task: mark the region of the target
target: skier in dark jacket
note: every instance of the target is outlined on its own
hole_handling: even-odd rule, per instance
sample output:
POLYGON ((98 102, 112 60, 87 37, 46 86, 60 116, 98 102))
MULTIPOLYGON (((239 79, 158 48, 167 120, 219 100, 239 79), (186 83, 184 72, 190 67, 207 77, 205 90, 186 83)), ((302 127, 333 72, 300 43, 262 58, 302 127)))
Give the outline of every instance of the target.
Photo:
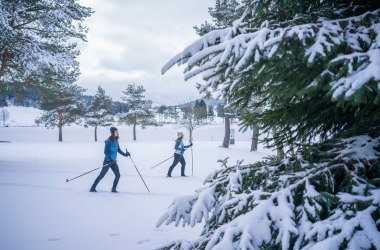
POLYGON ((120 178, 120 174, 116 159, 117 157, 117 153, 119 153, 124 156, 130 156, 130 153, 126 150, 125 154, 120 148, 118 142, 119 136, 117 128, 111 126, 110 131, 111 135, 105 142, 105 146, 104 151, 105 157, 103 163, 103 167, 99 175, 95 180, 90 190, 90 192, 96 192, 96 186, 105 175, 108 171, 110 167, 113 172, 114 172, 115 176, 114 182, 113 183, 112 192, 116 193, 118 192, 116 189, 118 182, 120 178))
POLYGON ((185 173, 185 167, 186 163, 184 158, 183 156, 185 149, 190 147, 193 145, 192 143, 186 146, 184 146, 183 141, 184 134, 182 132, 178 132, 177 135, 178 138, 176 139, 174 148, 175 150, 174 156, 174 160, 168 171, 167 176, 167 177, 171 177, 172 169, 173 171, 174 167, 178 164, 179 161, 181 164, 181 176, 186 176, 185 173))

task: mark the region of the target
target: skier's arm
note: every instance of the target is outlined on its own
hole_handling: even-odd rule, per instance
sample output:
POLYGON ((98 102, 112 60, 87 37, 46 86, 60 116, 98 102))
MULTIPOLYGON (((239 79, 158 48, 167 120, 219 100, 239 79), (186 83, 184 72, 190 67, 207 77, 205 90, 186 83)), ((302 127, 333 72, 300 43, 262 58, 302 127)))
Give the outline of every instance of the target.
POLYGON ((126 156, 130 156, 130 154, 126 149, 126 152, 123 152, 120 148, 120 146, 118 146, 118 151, 121 155, 126 156))
POLYGON ((188 148, 192 146, 194 144, 192 143, 188 144, 190 145, 184 146, 184 148, 188 148))

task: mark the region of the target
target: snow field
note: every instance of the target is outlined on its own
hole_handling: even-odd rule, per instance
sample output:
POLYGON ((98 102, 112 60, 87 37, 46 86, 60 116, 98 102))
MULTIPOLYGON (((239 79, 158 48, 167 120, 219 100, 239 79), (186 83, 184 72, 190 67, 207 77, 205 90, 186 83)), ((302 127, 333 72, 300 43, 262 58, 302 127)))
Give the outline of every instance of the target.
MULTIPOLYGON (((158 228, 154 227, 159 218, 167 209, 175 197, 182 195, 192 195, 195 189, 200 187, 204 179, 210 172, 220 168, 220 164, 216 161, 230 156, 230 165, 243 158, 247 164, 260 159, 271 152, 260 148, 258 153, 249 152, 251 134, 235 132, 236 145, 232 145, 230 149, 219 148, 224 128, 224 124, 215 124, 196 129, 193 152, 194 158, 194 177, 180 178, 180 165, 173 170, 173 178, 165 178, 172 159, 153 169, 151 167, 172 155, 176 131, 185 131, 172 125, 137 131, 137 142, 131 141, 132 127, 119 127, 121 149, 127 147, 151 192, 149 194, 130 160, 119 155, 118 160, 121 176, 118 187, 119 195, 110 192, 114 176, 111 169, 97 187, 98 193, 88 193, 89 188, 101 169, 67 183, 66 180, 101 166, 103 159, 104 140, 108 135, 108 128, 99 128, 98 142, 93 141, 93 128, 86 128, 75 126, 63 128, 63 142, 57 142, 58 130, 39 127, 0 127, 0 141, 11 141, 11 143, 0 143, 0 195, 2 202, 0 217, 0 249, 154 249, 174 239, 186 238, 191 239, 197 237, 201 229, 200 225, 193 228, 177 228, 171 225, 158 228)), ((191 175, 191 153, 189 149, 185 154, 187 175, 191 175)), ((188 143, 186 136, 184 142, 188 143)))

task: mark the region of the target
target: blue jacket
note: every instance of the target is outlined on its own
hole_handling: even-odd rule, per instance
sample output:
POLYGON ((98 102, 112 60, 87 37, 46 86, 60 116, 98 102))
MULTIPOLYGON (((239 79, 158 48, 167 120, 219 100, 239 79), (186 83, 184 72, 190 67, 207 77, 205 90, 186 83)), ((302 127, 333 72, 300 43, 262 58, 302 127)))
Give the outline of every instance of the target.
POLYGON ((105 161, 112 161, 116 160, 117 156, 117 152, 124 156, 128 156, 128 154, 122 151, 120 148, 117 140, 113 140, 109 138, 105 142, 104 155, 105 153, 105 161))
POLYGON ((183 138, 180 138, 176 139, 174 148, 175 150, 175 154, 178 154, 183 156, 185 149, 191 147, 191 143, 190 145, 184 146, 182 139, 183 138))

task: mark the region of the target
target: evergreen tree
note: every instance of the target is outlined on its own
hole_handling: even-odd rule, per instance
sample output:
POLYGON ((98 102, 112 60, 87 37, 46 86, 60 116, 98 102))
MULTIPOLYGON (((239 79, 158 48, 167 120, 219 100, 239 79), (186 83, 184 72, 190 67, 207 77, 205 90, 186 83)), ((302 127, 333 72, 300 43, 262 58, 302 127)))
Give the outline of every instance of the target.
POLYGON ((380 71, 371 69, 378 67, 377 57, 378 53, 377 26, 379 2, 369 1, 365 4, 350 1, 340 4, 332 2, 310 2, 252 1, 243 1, 246 10, 231 28, 215 30, 205 35, 164 66, 162 71, 164 72, 177 62, 188 65, 185 75, 187 79, 207 69, 210 73, 205 75, 206 84, 200 89, 211 87, 224 93, 232 105, 241 108, 247 106, 253 96, 261 96, 260 101, 253 104, 257 108, 265 108, 259 119, 263 127, 263 132, 268 132, 275 127, 277 131, 277 138, 286 143, 293 142, 300 146, 304 138, 317 136, 325 140, 343 129, 350 128, 355 131, 364 131, 380 121, 376 114, 379 109, 378 103, 380 92, 375 79, 379 79, 380 71), (356 31, 359 26, 362 30, 356 31), (321 120, 325 121, 322 125, 321 120))
POLYGON ((30 1, 22 0, 18 1, 10 0, 1 0, 0 6, 0 95, 6 90, 18 84, 29 84, 34 88, 39 87, 43 82, 44 74, 46 70, 53 72, 61 72, 78 65, 76 58, 79 54, 75 40, 86 41, 86 35, 87 30, 82 24, 85 18, 89 17, 92 13, 91 8, 81 6, 77 1, 71 0, 50 0, 30 1))
POLYGON ((134 84, 129 84, 125 91, 123 91, 125 97, 122 97, 122 100, 124 100, 128 106, 129 110, 128 113, 120 115, 120 121, 133 126, 133 140, 136 140, 136 125, 141 125, 142 129, 149 125, 156 125, 154 119, 154 115, 152 111, 152 101, 145 99, 144 92, 146 91, 143 86, 134 84))
POLYGON ((217 117, 224 118, 225 114, 224 116, 224 105, 220 104, 218 104, 217 107, 217 117))
POLYGON ((178 123, 179 116, 179 112, 176 106, 170 106, 169 108, 168 106, 167 113, 171 120, 170 122, 178 123))
POLYGON ((167 63, 162 69, 163 73, 175 64, 186 64, 185 80, 201 73, 206 82, 201 88, 221 92, 232 107, 243 110, 249 106, 263 111, 253 119, 247 114, 247 124, 260 123, 263 133, 274 130, 273 137, 268 143, 276 145, 278 150, 294 145, 298 147, 295 156, 290 158, 270 157, 263 161, 243 166, 241 162, 234 166, 221 169, 206 179, 204 187, 198 189, 195 195, 177 198, 157 223, 193 225, 205 220, 204 229, 199 237, 192 241, 170 241, 165 247, 172 249, 374 249, 380 248, 380 236, 378 224, 380 217, 379 183, 380 141, 380 62, 380 1, 261 1, 243 0, 241 6, 245 11, 229 28, 214 30, 201 37, 167 63))
POLYGON ((112 98, 106 95, 104 90, 99 86, 96 94, 88 107, 88 110, 86 114, 86 120, 85 124, 94 127, 94 138, 97 142, 97 128, 100 126, 110 126, 114 120, 113 116, 115 112, 115 109, 112 102, 112 98))
POLYGON ((210 122, 211 123, 214 119, 214 114, 215 116, 214 111, 214 110, 213 106, 208 106, 207 117, 209 118, 210 122))
POLYGON ((198 35, 203 35, 213 30, 218 29, 222 29, 231 26, 233 22, 241 16, 243 9, 238 7, 240 3, 235 0, 215 0, 215 7, 210 7, 208 11, 212 19, 212 23, 208 23, 207 21, 199 27, 197 26, 194 27, 198 35))
MULTIPOLYGON (((212 24, 206 22, 199 27, 194 27, 198 35, 204 35, 212 30, 223 29, 231 26, 236 19, 240 17, 244 9, 238 8, 240 3, 235 0, 216 0, 214 7, 210 7, 208 12, 212 18, 213 22, 212 24)), ((227 108, 223 107, 223 116, 218 116, 224 118, 225 128, 224 138, 222 143, 222 147, 227 148, 229 147, 230 137, 231 118, 233 118, 231 111, 231 107, 227 108)), ((208 91, 207 86, 202 86, 201 84, 197 84, 197 88, 207 95, 207 96, 211 96, 211 91, 208 91)), ((227 102, 226 98, 224 102, 227 102)))
MULTIPOLYGON (((5 95, 1 96, 0 94, 0 107, 8 106, 7 101, 7 97, 5 95)), ((1 94, 1 90, 0 92, 1 94)))
POLYGON ((197 100, 194 107, 195 117, 197 120, 201 121, 205 121, 207 118, 207 107, 205 102, 204 102, 202 98, 201 100, 197 100))
POLYGON ((116 101, 114 101, 113 104, 115 108, 117 114, 126 113, 129 111, 128 105, 122 102, 116 101))
POLYGON ((43 95, 43 100, 40 108, 45 111, 41 117, 36 120, 36 124, 43 124, 49 128, 59 127, 59 135, 58 140, 63 142, 62 133, 63 126, 73 124, 71 123, 78 122, 84 116, 85 110, 82 100, 82 95, 85 90, 74 83, 78 75, 78 72, 66 72, 60 74, 58 78, 55 73, 47 74, 45 77, 45 81, 48 86, 44 88, 43 95))
POLYGON ((162 117, 163 117, 168 108, 169 107, 164 106, 166 105, 160 105, 162 106, 158 107, 157 112, 159 115, 159 122, 162 123, 163 121, 162 122, 162 117))

